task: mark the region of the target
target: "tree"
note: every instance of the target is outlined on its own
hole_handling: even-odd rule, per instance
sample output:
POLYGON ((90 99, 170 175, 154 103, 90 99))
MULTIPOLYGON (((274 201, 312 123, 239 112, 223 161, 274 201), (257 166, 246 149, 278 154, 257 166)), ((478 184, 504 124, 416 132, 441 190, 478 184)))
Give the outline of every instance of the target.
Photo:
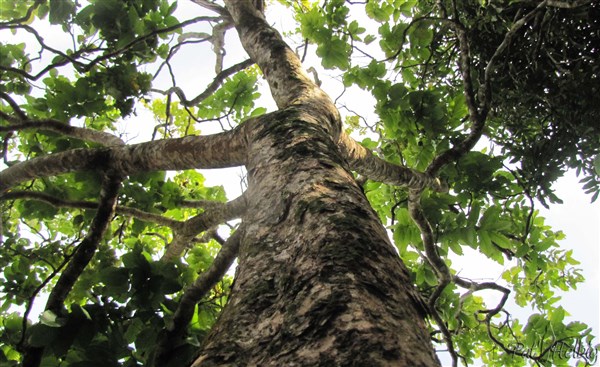
POLYGON ((535 209, 535 200, 557 202, 550 185, 569 167, 584 173, 584 188, 598 198, 598 61, 599 4, 590 1, 474 2, 393 0, 357 2, 332 0, 321 3, 282 1, 277 4, 292 12, 299 27, 290 33, 305 40, 299 49, 306 55, 314 49, 325 70, 340 72, 344 92, 334 101, 321 86, 319 72, 305 73, 301 58, 265 18, 262 0, 195 1, 197 13, 184 22, 175 17, 178 2, 163 0, 32 1, 2 3, 0 31, 14 33, 16 42, 0 43, 0 117, 5 169, 0 172, 2 210, 2 363, 9 365, 153 365, 157 366, 270 365, 351 365, 438 366, 432 340, 446 347, 455 365, 481 359, 488 365, 568 365, 571 356, 585 363, 595 358, 590 328, 579 322, 567 323, 555 289, 568 290, 583 280, 570 253, 558 247, 562 234, 548 227, 535 209), (205 56, 211 46, 216 59, 215 78, 192 100, 176 83, 176 58, 205 56), (451 268, 452 253, 462 255, 466 246, 505 266, 502 284, 464 279, 451 268), (245 166, 248 186, 241 196, 228 202, 221 187, 206 187, 199 169, 245 166), (123 121, 146 108, 155 113, 152 140, 128 145, 117 132, 123 121), (346 96, 361 89, 372 94, 377 122, 348 106, 346 96), (249 59, 229 66, 225 34, 234 28, 249 59), (533 304, 535 312, 526 322, 511 318, 506 304, 512 289, 517 305, 533 304), (71 41, 62 49, 48 42, 42 30, 46 21, 62 28, 71 41), (278 108, 271 112, 256 106, 262 76, 278 108), (202 135, 199 129, 208 121, 229 122, 230 128, 216 134, 202 135), (28 320, 35 300, 45 293, 49 296, 38 323, 28 320), (500 303, 488 307, 477 291, 499 291, 500 303), (225 241, 216 227, 238 218, 225 241), (483 135, 496 150, 474 150, 483 135), (237 256, 235 278, 225 274, 237 256), (160 78, 168 73, 167 88, 160 78))

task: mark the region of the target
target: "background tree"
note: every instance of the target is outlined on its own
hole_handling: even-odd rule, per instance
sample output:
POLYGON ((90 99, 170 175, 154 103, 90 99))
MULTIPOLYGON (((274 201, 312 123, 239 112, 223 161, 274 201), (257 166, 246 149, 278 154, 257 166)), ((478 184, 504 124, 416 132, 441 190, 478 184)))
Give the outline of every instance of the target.
POLYGON ((558 202, 551 184, 569 168, 576 168, 594 201, 599 193, 598 57, 599 5, 591 1, 365 1, 280 1, 265 8, 286 7, 298 24, 286 33, 287 43, 299 45, 296 55, 264 18, 265 4, 247 1, 117 1, 32 0, 0 2, 0 80, 0 117, 5 169, 0 174, 2 209, 2 287, 0 361, 7 365, 190 365, 268 365, 303 364, 437 365, 428 338, 445 345, 455 365, 481 359, 487 365, 569 365, 571 356, 585 364, 595 359, 590 328, 579 322, 567 323, 555 289, 568 290, 583 280, 570 253, 558 247, 562 234, 546 226, 534 203, 558 202), (451 257, 462 254, 466 246, 505 266, 501 283, 464 280, 451 267, 451 257), (239 198, 227 201, 222 187, 206 187, 199 169, 242 165, 248 169, 248 188, 239 198), (210 54, 215 60, 214 79, 195 97, 176 82, 201 78, 205 68, 179 73, 181 59, 197 65, 210 54), (152 110, 156 124, 143 123, 150 142, 127 145, 121 133, 131 116, 152 110), (320 87, 324 74, 337 73, 344 91, 333 102, 320 87), (517 305, 533 305, 534 312, 527 321, 513 318, 506 304, 511 290, 517 305), (309 79, 300 62, 314 52, 323 66, 309 79), (268 114, 258 91, 265 81, 278 108, 268 114), (35 300, 48 295, 40 321, 28 320, 35 300), (47 23, 63 29, 65 42, 50 41, 47 23), (499 303, 487 305, 479 293, 484 290, 499 292, 499 303), (234 51, 231 33, 236 33, 250 58, 234 51), (216 120, 224 133, 209 135, 200 133, 216 120), (225 274, 237 255, 239 264, 234 280, 225 274), (229 222, 231 235, 224 241, 219 225, 229 222), (373 103, 357 103, 355 95, 371 95, 373 103), (483 135, 493 150, 475 147, 483 135), (395 252, 384 228, 392 234, 395 252), (218 313, 230 301, 215 326, 218 313), (358 145, 349 135, 363 139, 358 145))

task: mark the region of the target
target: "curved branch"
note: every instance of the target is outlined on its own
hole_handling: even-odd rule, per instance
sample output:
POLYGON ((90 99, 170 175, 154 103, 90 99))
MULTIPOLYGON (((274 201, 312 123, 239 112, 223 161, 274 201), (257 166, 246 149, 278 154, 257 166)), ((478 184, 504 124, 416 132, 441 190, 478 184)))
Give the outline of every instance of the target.
POLYGON ((28 180, 78 171, 96 171, 113 172, 124 176, 135 173, 162 170, 180 170, 198 168, 220 168, 244 165, 246 158, 246 128, 252 121, 248 121, 233 130, 218 134, 203 136, 191 136, 175 139, 161 140, 126 146, 89 149, 75 149, 36 158, 16 164, 0 172, 0 193, 15 185, 28 180))
POLYGON ((218 207, 207 208, 204 212, 193 217, 183 223, 181 227, 175 231, 172 242, 168 246, 165 252, 161 258, 161 261, 170 261, 180 256, 182 252, 192 244, 195 236, 199 233, 230 220, 241 217, 247 206, 247 201, 246 196, 242 195, 218 207))
POLYGON ((231 235, 224 244, 208 269, 197 278, 193 285, 189 286, 184 292, 177 309, 174 314, 172 321, 167 327, 165 333, 161 336, 152 366, 161 366, 165 365, 172 355, 174 346, 177 346, 185 334, 188 325, 192 318, 196 304, 204 297, 225 274, 232 264, 237 255, 240 244, 240 240, 242 236, 243 228, 240 228, 231 235))
POLYGON ((351 169, 372 180, 392 185, 406 186, 413 189, 421 190, 427 187, 430 187, 439 192, 447 192, 447 186, 440 180, 429 175, 412 169, 390 163, 376 156, 369 150, 358 143, 346 134, 342 133, 339 138, 338 145, 349 164, 351 169))
MULTIPOLYGON (((98 203, 90 201, 75 201, 57 198, 41 192, 31 191, 11 191, 0 195, 0 201, 8 200, 27 199, 44 202, 57 208, 93 209, 94 210, 98 208, 98 203)), ((116 214, 133 217, 142 220, 175 229, 182 227, 183 223, 179 221, 138 209, 124 206, 117 206, 115 210, 116 214)))
POLYGON ((228 11, 223 7, 217 4, 212 1, 206 0, 193 0, 191 1, 202 7, 211 11, 215 12, 220 15, 224 17, 230 17, 230 15, 228 11))
POLYGON ((172 93, 176 94, 184 107, 192 107, 197 105, 210 96, 218 89, 226 78, 232 75, 253 65, 255 63, 250 59, 249 59, 234 65, 222 71, 216 75, 214 79, 203 92, 191 100, 187 100, 185 95, 181 88, 175 86, 165 91, 153 89, 151 91, 165 95, 172 93))
POLYGON ((497 62, 502 53, 507 49, 517 32, 543 8, 549 5, 550 0, 546 0, 541 2, 530 12, 514 23, 486 65, 481 86, 478 93, 479 104, 475 95, 472 77, 472 70, 469 41, 467 35, 467 31, 463 25, 456 19, 450 21, 456 33, 460 50, 460 61, 459 66, 463 79, 463 85, 466 102, 469 112, 469 117, 472 125, 470 133, 458 144, 437 156, 429 166, 426 172, 434 176, 445 165, 458 159, 472 149, 478 141, 483 133, 485 122, 491 106, 492 95, 491 90, 491 86, 492 76, 496 68, 497 62))
POLYGON ((467 32, 463 25, 457 19, 451 22, 457 35, 460 52, 460 57, 459 68, 462 75, 464 94, 469 113, 469 118, 471 122, 470 132, 462 141, 451 148, 438 155, 427 168, 426 172, 431 175, 436 175, 443 166, 458 159, 472 149, 480 138, 484 130, 487 113, 482 113, 476 101, 472 77, 472 69, 469 42, 468 41, 467 32))
POLYGON ((87 71, 91 70, 94 66, 103 61, 109 59, 126 51, 136 45, 159 34, 171 32, 189 25, 204 21, 216 21, 220 19, 214 17, 200 16, 192 19, 187 20, 175 25, 159 29, 153 31, 143 35, 133 40, 127 44, 120 48, 112 52, 106 53, 100 56, 93 60, 83 68, 83 71, 87 71))
MULTIPOLYGON (((53 119, 35 120, 28 120, 20 121, 16 125, 0 126, 0 132, 7 132, 31 129, 38 129, 42 131, 48 131, 57 133, 90 142, 92 142, 107 146, 125 145, 123 140, 109 133, 80 127, 72 126, 53 119)), ((8 120, 9 117, 0 111, 0 116, 8 120)))
POLYGON ((21 120, 26 120, 27 116, 16 102, 15 100, 10 97, 11 96, 1 91, 0 92, 0 98, 6 101, 18 117, 19 118, 12 117, 5 113, 1 111, 0 112, 2 112, 2 117, 6 119, 7 121, 14 122, 21 120))
POLYGON ((0 29, 3 27, 13 24, 21 23, 26 21, 30 19, 33 13, 41 4, 45 2, 45 0, 36 0, 27 10, 25 15, 23 17, 0 23, 0 29))
POLYGON ((435 306, 438 299, 451 280, 451 276, 449 268, 442 258, 438 254, 432 229, 430 224, 423 212, 420 201, 422 190, 409 189, 408 210, 413 220, 420 229, 421 235, 427 258, 430 264, 436 272, 439 283, 429 299, 428 304, 431 313, 442 333, 450 355, 451 355, 454 367, 458 366, 458 356, 455 350, 450 332, 438 312, 435 306))
MULTIPOLYGON (((65 269, 60 276, 56 284, 51 291, 44 310, 50 311, 57 315, 61 314, 64 307, 64 302, 75 283, 93 257, 105 231, 108 227, 116 206, 121 179, 116 177, 105 177, 103 183, 100 201, 96 214, 93 220, 88 233, 78 246, 75 251, 65 269)), ((44 349, 43 347, 36 347, 28 346, 23 356, 23 367, 35 367, 39 366, 44 349)))

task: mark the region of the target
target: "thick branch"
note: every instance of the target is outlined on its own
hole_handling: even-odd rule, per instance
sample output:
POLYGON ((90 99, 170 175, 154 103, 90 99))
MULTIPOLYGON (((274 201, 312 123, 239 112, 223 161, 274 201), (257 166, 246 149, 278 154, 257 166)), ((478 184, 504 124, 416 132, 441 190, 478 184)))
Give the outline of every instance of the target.
POLYGON ((197 278, 193 285, 187 288, 184 292, 172 321, 167 327, 166 332, 161 336, 152 366, 164 366, 170 358, 174 347, 178 344, 185 334, 187 327, 193 316, 193 313, 196 305, 214 286, 225 274, 232 264, 238 252, 242 230, 241 227, 230 236, 224 244, 208 269, 197 278))
POLYGON ((182 252, 192 244, 194 239, 197 234, 230 220, 240 217, 244 212, 246 208, 246 199, 244 195, 241 196, 220 206, 214 206, 211 208, 206 208, 204 212, 195 216, 184 222, 181 228, 175 231, 173 240, 168 246, 164 254, 161 259, 163 261, 169 261, 180 256, 182 252))
POLYGON ((110 171, 124 176, 135 173, 162 170, 176 170, 208 168, 220 168, 244 165, 246 157, 246 145, 245 130, 249 121, 235 129, 224 133, 205 136, 191 136, 175 139, 168 139, 127 146, 90 149, 76 149, 37 158, 16 164, 0 172, 0 193, 15 185, 28 180, 78 171, 110 171))
MULTIPOLYGON (((121 180, 114 177, 105 177, 103 184, 100 201, 96 214, 93 220, 88 233, 76 249, 65 269, 60 276, 56 284, 53 288, 46 304, 45 310, 50 311, 57 315, 61 314, 63 309, 65 300, 77 280, 94 255, 105 231, 108 227, 115 210, 121 180)), ((24 354, 23 359, 23 367, 37 367, 40 363, 44 348, 42 347, 29 347, 24 354)))
POLYGON ((430 187, 439 192, 443 192, 447 191, 447 186, 438 179, 421 172, 387 162, 376 156, 370 151, 358 143, 346 134, 342 133, 339 139, 338 144, 351 169, 372 180, 392 185, 406 186, 414 189, 421 190, 426 187, 430 187))

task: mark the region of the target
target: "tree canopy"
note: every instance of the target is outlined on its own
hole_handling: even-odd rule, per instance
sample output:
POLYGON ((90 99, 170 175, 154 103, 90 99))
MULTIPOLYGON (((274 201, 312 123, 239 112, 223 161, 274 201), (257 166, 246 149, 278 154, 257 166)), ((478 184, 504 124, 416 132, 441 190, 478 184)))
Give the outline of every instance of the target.
MULTIPOLYGON (((1 230, 0 263, 0 365, 15 366, 38 357, 44 366, 151 365, 160 353, 171 353, 170 366, 189 365, 226 303, 234 278, 226 272, 236 256, 236 230, 245 207, 244 195, 229 201, 222 186, 209 187, 198 169, 243 166, 247 159, 241 140, 229 141, 231 134, 246 135, 252 121, 264 120, 275 107, 265 92, 269 89, 278 107, 287 106, 297 91, 286 90, 286 81, 302 77, 264 70, 239 47, 232 8, 210 0, 17 0, 0 2, 0 129, 3 163, 0 179, 1 230), (39 320, 30 318, 35 303, 45 302, 39 320), (129 142, 138 133, 149 140, 129 142), (177 345, 168 342, 176 334, 177 345)), ((310 72, 313 79, 334 101, 345 123, 339 144, 367 198, 386 227, 429 312, 427 326, 437 347, 447 350, 454 363, 507 366, 584 364, 595 362, 597 350, 590 327, 578 321, 568 322, 557 292, 573 289, 584 280, 573 253, 560 247, 564 234, 548 226, 536 207, 560 202, 551 185, 569 169, 575 169, 592 202, 600 196, 600 3, 586 0, 486 1, 427 0, 307 1, 254 1, 269 23, 274 15, 295 21, 281 32, 310 72), (451 261, 469 249, 505 267, 497 283, 461 278, 451 261), (529 319, 513 318, 508 300, 532 310, 529 319)))

